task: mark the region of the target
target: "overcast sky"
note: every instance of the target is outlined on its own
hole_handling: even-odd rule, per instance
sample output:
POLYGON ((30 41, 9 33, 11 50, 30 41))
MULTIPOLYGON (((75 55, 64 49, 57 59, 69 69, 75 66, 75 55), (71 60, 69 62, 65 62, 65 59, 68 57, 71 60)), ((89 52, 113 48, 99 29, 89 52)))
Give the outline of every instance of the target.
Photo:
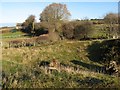
MULTIPOLYGON (((32 2, 27 2, 29 1, 28 0, 24 0, 24 2, 21 2, 18 0, 3 0, 2 1, 0 4, 0 23, 15 23, 20 22, 20 23, 24 21, 30 14, 31 16, 31 14, 36 16, 37 23, 39 20, 40 16, 39 16, 40 14, 46 6, 52 3, 53 2, 43 2, 39 0, 39 2, 36 1, 38 0, 34 0, 34 3, 33 1, 32 3, 33 0, 30 1, 32 2), (20 2, 16 2, 18 1, 20 2)), ((109 2, 87 2, 88 1, 86 0, 86 2, 60 2, 63 4, 66 4, 68 9, 70 12, 72 16, 71 15, 71 19, 82 19, 86 17, 90 19, 93 18, 103 18, 103 16, 107 13, 111 12, 116 13, 118 13, 118 4, 117 0, 113 1, 115 0, 109 0, 109 2)), ((106 0, 105 0, 103 1, 108 1, 106 0)), ((50 0, 48 0, 50 1, 52 1, 50 0)), ((53 1, 55 0, 52 0, 53 1)))

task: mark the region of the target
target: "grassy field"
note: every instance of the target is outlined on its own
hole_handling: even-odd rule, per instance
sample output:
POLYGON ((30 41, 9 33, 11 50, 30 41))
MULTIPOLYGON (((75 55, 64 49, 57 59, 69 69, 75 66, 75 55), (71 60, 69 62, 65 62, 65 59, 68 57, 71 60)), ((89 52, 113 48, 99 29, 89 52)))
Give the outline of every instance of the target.
POLYGON ((12 28, 8 28, 4 30, 3 28, 3 30, 1 29, 3 32, 3 34, 1 31, 0 35, 0 39, 3 41, 8 41, 16 39, 26 38, 30 38, 29 37, 26 33, 24 33, 19 30, 12 28), (4 32, 5 31, 7 32, 4 32))
POLYGON ((3 40, 5 38, 14 38, 19 37, 25 34, 19 31, 16 32, 12 32, 4 33, 2 35, 3 40))
MULTIPOLYGON (((42 87, 53 87, 57 88, 58 87, 63 88, 61 87, 67 88, 72 87, 82 87, 80 88, 87 87, 105 87, 103 88, 110 87, 119 87, 119 81, 118 77, 108 75, 103 73, 99 68, 103 66, 105 64, 101 64, 93 61, 88 58, 89 53, 87 49, 89 47, 88 46, 92 45, 93 41, 71 41, 65 40, 67 41, 54 42, 56 43, 42 44, 41 46, 35 47, 34 46, 30 47, 13 48, 9 48, 7 49, 3 48, 2 57, 3 55, 2 65, 3 73, 5 74, 3 79, 8 78, 8 81, 3 83, 4 87, 35 87, 33 88, 42 87), (57 59, 60 63, 71 67, 77 67, 81 70, 77 71, 70 71, 64 70, 60 72, 54 71, 51 73, 46 73, 44 68, 38 66, 42 61, 49 62, 54 59, 53 58, 57 59)), ((99 62, 99 57, 98 60, 99 62)))
MULTIPOLYGON (((7 48, 3 47, 2 50, 2 62, 0 62, 2 66, 2 86, 5 87, 10 87, 16 88, 14 87, 23 88, 52 88, 50 87, 59 88, 79 88, 77 87, 84 88, 91 88, 89 87, 95 88, 99 87, 110 88, 119 87, 120 85, 120 79, 117 77, 112 75, 104 74, 103 68, 104 64, 105 63, 99 63, 100 59, 97 54, 98 53, 99 55, 99 51, 98 46, 93 46, 93 43, 101 43, 102 41, 103 40, 85 41, 79 41, 61 40, 63 41, 52 42, 48 42, 41 44, 37 46, 24 47, 16 48, 7 48), (55 59, 63 65, 69 67, 69 68, 64 69, 59 72, 55 70, 51 72, 46 72, 46 68, 44 66, 42 67, 39 65, 43 62, 51 63, 50 62, 54 59, 55 59), (77 68, 77 70, 74 70, 70 68, 77 68)), ((7 43, 8 41, 20 39, 29 38, 31 37, 26 36, 24 35, 26 34, 19 31, 15 31, 17 32, 8 32, 1 34, 3 43, 7 43)), ((95 26, 96 30, 100 31, 99 35, 102 35, 103 32, 99 30, 100 26, 95 26)), ((97 31, 93 36, 96 37, 96 35, 97 31)), ((10 31, 13 30, 12 28, 10 31)))

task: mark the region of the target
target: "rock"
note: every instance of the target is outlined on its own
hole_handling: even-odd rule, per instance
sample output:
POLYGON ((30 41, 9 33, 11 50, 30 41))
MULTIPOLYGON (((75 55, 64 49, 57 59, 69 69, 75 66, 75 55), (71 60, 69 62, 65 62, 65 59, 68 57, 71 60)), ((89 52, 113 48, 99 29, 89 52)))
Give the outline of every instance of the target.
POLYGON ((116 61, 110 61, 110 62, 106 68, 106 72, 111 75, 119 73, 118 72, 118 67, 116 61))

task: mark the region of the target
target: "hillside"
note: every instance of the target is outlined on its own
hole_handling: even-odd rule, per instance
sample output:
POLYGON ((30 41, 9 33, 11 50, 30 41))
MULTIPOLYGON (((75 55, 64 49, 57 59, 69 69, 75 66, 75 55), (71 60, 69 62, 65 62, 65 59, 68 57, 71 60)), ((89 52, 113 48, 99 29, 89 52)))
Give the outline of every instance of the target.
POLYGON ((80 2, 75 3, 73 2, 59 2, 53 1, 55 2, 29 3, 3 3, 2 6, 2 12, 3 10, 2 16, 4 16, 0 25, 0 76, 1 74, 0 83, 0 89, 27 89, 39 89, 44 88, 42 89, 69 88, 82 89, 89 88, 93 88, 120 89, 120 39, 119 20, 118 10, 116 6, 118 6, 117 2, 112 3, 106 2, 108 3, 98 2, 86 2, 88 3, 80 2))
POLYGON ((2 64, 3 72, 3 87, 30 87, 47 87, 54 87, 59 88, 57 87, 63 88, 61 87, 67 88, 74 87, 78 88, 79 87, 83 88, 84 87, 93 87, 91 88, 98 87, 105 87, 103 88, 112 87, 119 87, 119 81, 118 77, 112 75, 104 74, 104 68, 103 70, 104 63, 99 63, 99 57, 95 56, 92 58, 93 57, 91 51, 98 51, 95 53, 99 53, 98 48, 94 47, 93 49, 92 44, 93 46, 95 42, 102 42, 101 40, 99 41, 74 41, 65 40, 57 42, 52 42, 48 44, 46 43, 40 44, 40 46, 25 47, 17 48, 3 48, 2 56, 3 56, 2 64), (54 58, 55 59, 60 62, 62 66, 67 67, 65 68, 60 70, 60 72, 54 70, 51 72, 46 72, 47 69, 46 69, 44 65, 51 62, 54 58), (95 62, 94 59, 98 59, 95 62))

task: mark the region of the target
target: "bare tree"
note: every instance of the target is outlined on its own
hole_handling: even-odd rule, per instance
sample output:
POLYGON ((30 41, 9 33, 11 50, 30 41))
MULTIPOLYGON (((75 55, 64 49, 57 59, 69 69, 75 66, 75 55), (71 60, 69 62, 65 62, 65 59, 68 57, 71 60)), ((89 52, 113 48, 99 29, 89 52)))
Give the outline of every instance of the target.
POLYGON ((40 13, 40 18, 41 22, 48 22, 49 26, 51 23, 53 26, 53 31, 56 31, 57 30, 59 25, 57 24, 60 23, 62 21, 68 20, 70 15, 71 15, 67 8, 65 4, 56 3, 52 3, 54 4, 51 4, 45 8, 41 14, 40 13))
POLYGON ((110 13, 108 14, 104 17, 104 20, 108 27, 108 29, 109 33, 108 31, 109 35, 108 37, 110 38, 112 36, 118 36, 118 28, 115 28, 119 26, 117 25, 118 23, 118 14, 114 13, 110 13))

